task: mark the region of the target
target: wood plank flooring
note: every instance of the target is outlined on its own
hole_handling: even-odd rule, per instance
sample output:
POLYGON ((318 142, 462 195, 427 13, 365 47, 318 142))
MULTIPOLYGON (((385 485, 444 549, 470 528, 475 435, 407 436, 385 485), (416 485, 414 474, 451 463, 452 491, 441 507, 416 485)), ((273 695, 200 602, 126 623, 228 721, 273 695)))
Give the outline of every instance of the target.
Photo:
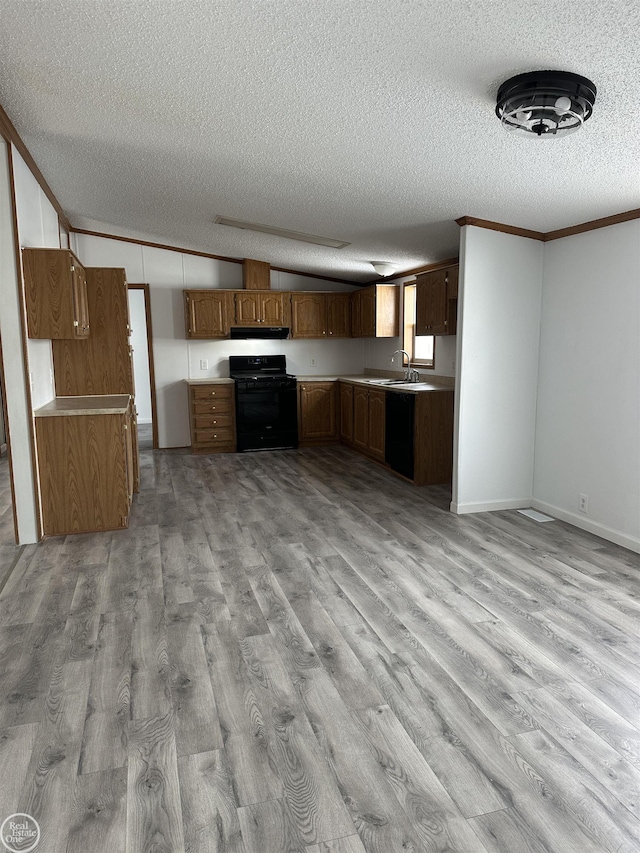
POLYGON ((513 511, 457 517, 448 512, 449 493, 442 487, 417 489, 345 448, 195 457, 183 451, 141 452, 141 483, 127 532, 50 539, 38 546, 0 551, 4 567, 12 568, 0 597, 0 822, 15 812, 28 812, 39 821, 43 835, 37 853, 295 853, 638 853, 640 849, 640 557, 560 522, 539 525, 513 511))

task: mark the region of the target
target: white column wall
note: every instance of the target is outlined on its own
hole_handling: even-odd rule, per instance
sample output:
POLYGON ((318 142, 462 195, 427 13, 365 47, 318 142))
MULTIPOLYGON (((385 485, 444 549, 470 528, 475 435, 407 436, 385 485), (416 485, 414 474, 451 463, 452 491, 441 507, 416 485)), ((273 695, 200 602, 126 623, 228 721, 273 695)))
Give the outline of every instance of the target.
POLYGON ((457 365, 454 441, 454 467, 452 511, 460 513, 530 506, 533 492, 534 449, 543 257, 543 242, 472 226, 464 226, 461 230, 459 299, 458 304, 457 365))
MULTIPOLYGON (((190 442, 186 379, 228 376, 228 356, 235 354, 255 355, 285 353, 289 372, 302 375, 327 375, 361 372, 364 366, 364 345, 361 339, 328 340, 240 341, 190 341, 186 339, 183 294, 183 289, 242 289, 242 264, 222 261, 90 235, 72 234, 75 251, 85 266, 125 267, 128 282, 148 282, 150 287, 159 443, 161 448, 189 446, 190 442), (201 361, 209 362, 207 368, 201 368, 201 361)), ((271 282, 273 290, 351 290, 356 289, 327 281, 273 270, 271 282)), ((151 237, 148 242, 158 242, 151 237)))
POLYGON ((540 370, 535 456, 534 507, 640 552, 640 221, 636 220, 545 243, 540 370), (588 495, 588 513, 579 512, 579 494, 588 495))
POLYGON ((16 256, 11 199, 11 176, 7 144, 0 139, 0 305, 0 334, 5 382, 5 392, 6 414, 10 437, 15 509, 19 544, 37 543, 39 535, 37 517, 31 442, 32 416, 27 392, 28 370, 23 358, 22 327, 23 306, 19 296, 20 262, 16 256))

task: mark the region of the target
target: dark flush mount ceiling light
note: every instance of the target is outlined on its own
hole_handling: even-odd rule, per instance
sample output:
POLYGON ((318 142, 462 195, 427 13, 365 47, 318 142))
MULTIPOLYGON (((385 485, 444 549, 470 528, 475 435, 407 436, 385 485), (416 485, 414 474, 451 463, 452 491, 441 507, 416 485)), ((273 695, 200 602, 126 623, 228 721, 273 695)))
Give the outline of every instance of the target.
POLYGON ((566 135, 578 129, 591 115, 596 96, 596 87, 589 79, 569 72, 555 71, 538 71, 518 75, 504 82, 498 90, 496 112, 506 130, 515 131, 520 135, 531 134, 540 138, 566 135))

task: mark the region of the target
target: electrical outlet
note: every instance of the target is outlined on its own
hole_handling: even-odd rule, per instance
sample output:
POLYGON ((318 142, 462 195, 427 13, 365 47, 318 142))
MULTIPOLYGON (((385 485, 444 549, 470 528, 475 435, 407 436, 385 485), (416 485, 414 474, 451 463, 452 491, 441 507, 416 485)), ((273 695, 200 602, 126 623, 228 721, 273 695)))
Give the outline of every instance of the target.
POLYGON ((209 368, 209 363, 208 359, 201 359, 200 362, 200 369, 203 370, 208 370, 209 368))
POLYGON ((396 363, 395 362, 394 356, 391 356, 389 359, 389 363, 392 364, 396 363))
POLYGON ((583 513, 588 513, 588 496, 585 494, 579 494, 579 511, 583 513))
POLYGON ((310 357, 310 366, 314 367, 317 366, 317 359, 315 356, 311 356, 313 357, 310 357))

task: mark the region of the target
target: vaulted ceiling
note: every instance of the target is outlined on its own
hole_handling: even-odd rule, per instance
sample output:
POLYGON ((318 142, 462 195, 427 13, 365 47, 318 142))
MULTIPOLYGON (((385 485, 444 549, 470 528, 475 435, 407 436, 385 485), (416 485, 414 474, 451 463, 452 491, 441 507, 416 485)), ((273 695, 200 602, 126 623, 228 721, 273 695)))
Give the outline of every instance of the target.
POLYGON ((640 207, 640 3, 623 0, 507 0, 261 0, 0 0, 0 101, 75 227, 136 235, 220 255, 258 258, 277 265, 361 281, 374 277, 369 261, 389 261, 406 270, 458 254, 457 216, 469 215, 545 232, 640 207), (505 133, 493 112, 500 82, 522 71, 557 68, 585 75, 599 87, 593 118, 578 132, 564 139, 524 139, 505 133), (340 250, 214 224, 217 214, 349 242, 340 250))

